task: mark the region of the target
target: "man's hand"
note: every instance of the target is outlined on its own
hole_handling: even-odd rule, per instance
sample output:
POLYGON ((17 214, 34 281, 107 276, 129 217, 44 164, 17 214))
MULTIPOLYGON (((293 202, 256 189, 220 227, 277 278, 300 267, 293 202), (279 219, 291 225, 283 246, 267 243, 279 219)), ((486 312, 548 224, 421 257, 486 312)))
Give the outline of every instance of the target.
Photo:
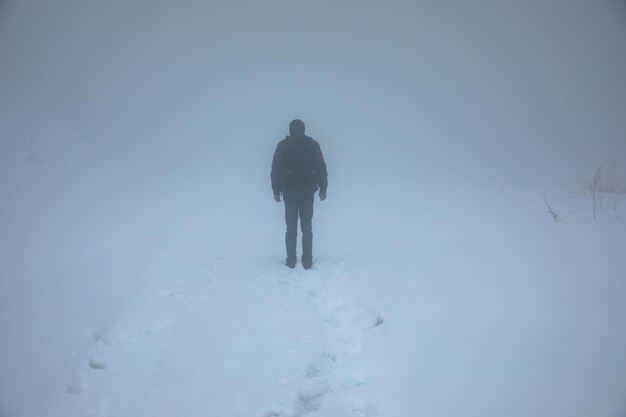
POLYGON ((277 202, 281 202, 280 194, 274 194, 274 200, 277 202))
POLYGON ((320 201, 324 201, 326 199, 327 195, 325 192, 321 192, 320 190, 319 195, 320 201))

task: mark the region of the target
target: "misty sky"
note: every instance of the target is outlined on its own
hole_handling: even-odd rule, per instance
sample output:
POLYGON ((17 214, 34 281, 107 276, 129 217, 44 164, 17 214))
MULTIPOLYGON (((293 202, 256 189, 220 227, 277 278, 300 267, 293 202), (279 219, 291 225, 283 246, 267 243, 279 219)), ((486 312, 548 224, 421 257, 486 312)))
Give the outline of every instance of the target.
POLYGON ((623 172, 626 155, 626 10, 623 1, 391 1, 166 1, 0 0, 0 135, 4 144, 33 139, 53 148, 57 142, 71 154, 71 143, 86 143, 104 154, 125 161, 166 158, 184 164, 236 163, 241 148, 258 159, 258 168, 267 171, 274 145, 286 133, 288 121, 297 116, 307 122, 308 133, 320 141, 334 171, 351 159, 359 170, 378 170, 381 166, 405 177, 441 176, 443 172, 487 178, 522 175, 523 180, 556 178, 579 182, 601 165, 623 172))

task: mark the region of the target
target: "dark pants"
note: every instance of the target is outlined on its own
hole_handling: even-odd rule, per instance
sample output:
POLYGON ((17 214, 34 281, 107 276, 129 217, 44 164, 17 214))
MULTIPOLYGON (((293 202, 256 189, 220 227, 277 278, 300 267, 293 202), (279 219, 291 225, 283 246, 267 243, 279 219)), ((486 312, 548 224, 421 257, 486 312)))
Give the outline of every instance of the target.
POLYGON ((302 234, 302 262, 307 263, 312 263, 312 224, 314 195, 314 191, 285 191, 283 197, 285 208, 285 217, 287 229, 286 228, 285 240, 287 256, 287 261, 295 261, 297 258, 296 247, 297 243, 297 228, 298 216, 300 219, 300 223, 302 234))

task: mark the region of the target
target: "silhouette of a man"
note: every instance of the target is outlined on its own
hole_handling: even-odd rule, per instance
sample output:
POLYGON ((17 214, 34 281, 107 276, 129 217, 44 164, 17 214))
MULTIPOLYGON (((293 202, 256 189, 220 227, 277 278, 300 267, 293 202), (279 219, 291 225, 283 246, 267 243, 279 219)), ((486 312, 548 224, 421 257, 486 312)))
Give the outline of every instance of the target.
POLYGON ((295 268, 297 257, 296 247, 297 243, 297 224, 299 216, 302 235, 302 264, 305 269, 310 269, 312 265, 312 224, 314 195, 318 188, 320 201, 324 201, 326 197, 327 185, 327 168, 319 144, 313 139, 305 135, 305 124, 297 118, 289 124, 289 135, 283 140, 279 142, 274 154, 271 171, 271 183, 275 201, 280 202, 282 193, 284 202, 286 227, 285 241, 287 257, 285 263, 290 268, 295 268))

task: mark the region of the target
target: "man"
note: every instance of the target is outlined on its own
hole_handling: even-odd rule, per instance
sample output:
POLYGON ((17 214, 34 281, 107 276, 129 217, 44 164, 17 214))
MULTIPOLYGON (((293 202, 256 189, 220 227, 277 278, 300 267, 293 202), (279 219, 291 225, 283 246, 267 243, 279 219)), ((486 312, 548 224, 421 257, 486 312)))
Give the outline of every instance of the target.
POLYGON ((327 183, 327 168, 319 144, 313 139, 305 135, 305 124, 297 118, 289 124, 289 135, 283 140, 279 142, 274 154, 271 171, 271 183, 275 201, 280 202, 281 192, 284 200, 286 227, 285 241, 287 257, 285 263, 290 268, 295 268, 297 257, 296 247, 297 235, 297 224, 299 216, 302 235, 302 264, 305 269, 310 269, 312 265, 312 225, 314 193, 319 189, 320 202, 326 199, 327 183))

